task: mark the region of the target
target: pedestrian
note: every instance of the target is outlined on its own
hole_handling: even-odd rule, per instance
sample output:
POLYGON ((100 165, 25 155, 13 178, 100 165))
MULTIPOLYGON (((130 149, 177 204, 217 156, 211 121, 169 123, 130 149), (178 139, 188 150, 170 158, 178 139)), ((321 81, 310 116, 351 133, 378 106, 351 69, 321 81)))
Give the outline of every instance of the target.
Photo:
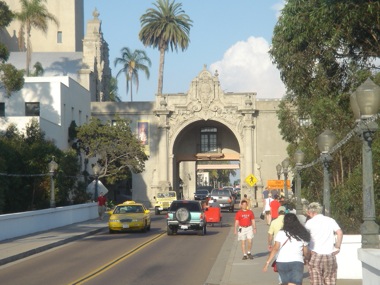
POLYGON ((240 209, 241 207, 242 202, 244 199, 247 203, 247 209, 250 210, 251 210, 251 201, 247 196, 247 194, 244 194, 243 198, 240 203, 240 209))
POLYGON ((272 198, 272 194, 270 193, 269 192, 268 196, 269 197, 264 200, 264 211, 267 225, 270 225, 272 219, 271 215, 271 211, 270 204, 273 200, 272 198))
POLYGON ((98 197, 98 210, 99 220, 103 220, 104 215, 106 208, 106 198, 107 197, 103 196, 103 192, 102 191, 98 197))
POLYGON ((267 186, 264 191, 262 193, 262 200, 266 200, 264 199, 268 198, 268 196, 270 192, 269 191, 267 186))
POLYGON ((270 264, 272 259, 276 259, 277 268, 283 284, 294 285, 302 285, 304 266, 304 256, 308 256, 308 248, 307 246, 310 240, 310 234, 306 229, 299 221, 296 215, 292 213, 289 213, 284 216, 284 222, 283 229, 278 232, 275 238, 275 244, 262 270, 266 272, 270 264), (277 258, 275 258, 276 254, 277 258))
MULTIPOLYGON (((268 232, 268 250, 271 251, 272 251, 274 243, 275 238, 278 232, 283 228, 284 220, 284 216, 286 212, 286 208, 284 206, 280 206, 278 210, 279 215, 270 225, 268 232)), ((279 276, 279 284, 282 284, 282 281, 280 275, 279 276)))
POLYGON ((234 235, 238 234, 238 239, 241 243, 241 247, 243 254, 242 260, 253 259, 253 255, 251 254, 252 240, 256 231, 256 227, 254 213, 250 210, 247 209, 247 201, 243 200, 241 203, 241 209, 236 213, 235 218, 234 235))
POLYGON ((281 205, 281 203, 279 201, 279 195, 275 193, 273 201, 272 200, 270 204, 270 208, 271 216, 272 220, 275 220, 278 216, 278 209, 281 205))
POLYGON ((311 285, 335 285, 337 276, 337 266, 336 255, 339 253, 343 237, 343 232, 335 220, 322 214, 322 206, 316 202, 308 204, 307 210, 307 214, 309 217, 305 225, 306 229, 310 232, 311 236, 309 247, 311 251, 311 256, 308 265, 311 285))
POLYGON ((268 250, 271 251, 273 247, 274 243, 274 240, 278 232, 283 228, 284 220, 284 216, 286 212, 286 208, 284 206, 280 206, 278 210, 279 214, 278 218, 271 223, 269 228, 268 231, 268 250))

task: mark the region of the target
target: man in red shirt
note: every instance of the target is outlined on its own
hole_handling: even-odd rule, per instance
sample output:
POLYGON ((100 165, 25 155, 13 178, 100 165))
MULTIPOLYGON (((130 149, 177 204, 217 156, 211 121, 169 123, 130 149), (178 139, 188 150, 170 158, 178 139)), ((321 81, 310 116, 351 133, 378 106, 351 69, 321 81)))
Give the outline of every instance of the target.
POLYGON ((252 259, 254 258, 250 251, 252 244, 252 240, 256 231, 256 227, 254 213, 250 210, 246 209, 248 205, 246 200, 241 201, 241 209, 237 212, 235 216, 235 220, 234 233, 238 235, 238 241, 241 241, 241 246, 243 253, 243 260, 252 259))
POLYGON ((276 219, 279 216, 278 209, 281 205, 281 203, 279 201, 279 195, 277 194, 274 195, 274 199, 270 204, 271 214, 272 220, 276 219))
POLYGON ((103 192, 102 191, 98 197, 98 208, 99 220, 103 220, 103 218, 106 208, 106 197, 103 196, 103 192))

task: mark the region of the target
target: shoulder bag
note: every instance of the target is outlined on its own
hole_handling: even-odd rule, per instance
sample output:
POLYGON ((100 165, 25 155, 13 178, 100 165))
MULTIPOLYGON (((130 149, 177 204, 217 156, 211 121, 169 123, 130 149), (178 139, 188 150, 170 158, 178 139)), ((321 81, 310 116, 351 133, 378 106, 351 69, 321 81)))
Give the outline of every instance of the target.
MULTIPOLYGON (((277 265, 277 264, 276 260, 274 260, 271 266, 273 267, 273 271, 276 272, 278 272, 277 265)), ((280 249, 281 251, 281 249, 286 243, 289 239, 289 237, 281 247, 280 249)))

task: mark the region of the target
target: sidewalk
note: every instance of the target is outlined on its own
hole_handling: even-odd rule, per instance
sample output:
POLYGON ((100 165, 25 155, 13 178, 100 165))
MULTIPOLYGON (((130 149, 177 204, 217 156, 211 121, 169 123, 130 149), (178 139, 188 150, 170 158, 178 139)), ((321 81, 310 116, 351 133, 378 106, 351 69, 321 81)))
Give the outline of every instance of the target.
MULTIPOLYGON (((204 285, 229 285, 252 284, 259 285, 278 284, 277 274, 270 267, 266 273, 262 273, 262 268, 267 259, 267 234, 268 226, 258 218, 256 219, 257 233, 253 241, 252 252, 254 256, 254 260, 242 260, 242 256, 241 249, 233 232, 233 227, 231 227, 230 232, 225 241, 206 281, 204 285)), ((53 230, 0 242, 0 266, 64 244, 96 233, 107 229, 107 222, 94 219, 88 221, 59 228, 53 230)), ((362 284, 362 280, 343 280, 339 279, 337 285, 357 285, 362 284)), ((305 272, 303 285, 309 285, 308 274, 305 272)), ((254 209, 255 216, 259 217, 260 213, 260 209, 254 209)))
MULTIPOLYGON (((274 272, 272 268, 268 268, 268 271, 264 273, 262 269, 268 257, 267 244, 267 235, 268 227, 265 222, 258 218, 260 215, 261 209, 255 207, 254 211, 256 219, 257 232, 253 241, 252 252, 254 256, 254 260, 242 260, 242 253, 241 248, 234 233, 233 227, 231 227, 230 232, 207 279, 204 285, 237 285, 250 284, 261 285, 278 284, 278 274, 274 272)), ((337 284, 340 285, 358 285, 362 284, 362 280, 346 280, 338 279, 337 284)), ((306 266, 302 285, 310 285, 309 278, 306 266)))

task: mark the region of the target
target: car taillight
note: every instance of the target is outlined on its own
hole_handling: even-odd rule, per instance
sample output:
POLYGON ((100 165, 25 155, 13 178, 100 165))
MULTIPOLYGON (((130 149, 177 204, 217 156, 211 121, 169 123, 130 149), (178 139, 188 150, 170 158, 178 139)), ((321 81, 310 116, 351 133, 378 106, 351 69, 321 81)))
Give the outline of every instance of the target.
POLYGON ((203 218, 204 220, 204 216, 203 212, 200 216, 201 221, 203 218))
POLYGON ((169 214, 167 213, 166 215, 166 219, 168 219, 169 218, 169 214))
POLYGON ((230 199, 229 198, 228 203, 231 203, 232 200, 230 199))

